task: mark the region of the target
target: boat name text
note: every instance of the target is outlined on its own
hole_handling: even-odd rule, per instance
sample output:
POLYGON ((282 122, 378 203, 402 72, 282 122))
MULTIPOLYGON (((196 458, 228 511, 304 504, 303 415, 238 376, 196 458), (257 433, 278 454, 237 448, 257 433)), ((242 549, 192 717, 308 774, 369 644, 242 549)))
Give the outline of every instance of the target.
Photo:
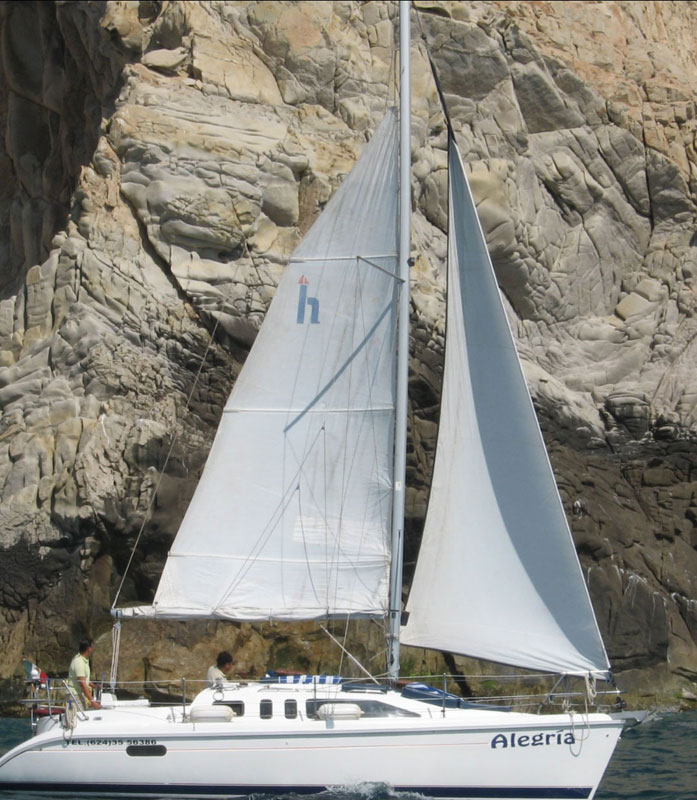
POLYGON ((576 740, 574 734, 570 732, 557 731, 555 732, 548 732, 529 735, 512 733, 508 734, 500 733, 493 737, 491 741, 491 749, 514 747, 518 747, 558 745, 570 745, 575 744, 576 740))

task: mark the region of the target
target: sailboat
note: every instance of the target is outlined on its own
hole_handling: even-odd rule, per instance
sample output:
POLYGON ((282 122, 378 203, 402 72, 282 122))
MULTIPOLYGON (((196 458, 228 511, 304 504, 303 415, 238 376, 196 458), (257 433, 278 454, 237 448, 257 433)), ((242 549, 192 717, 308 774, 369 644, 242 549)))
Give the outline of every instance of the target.
POLYGON ((401 3, 402 112, 389 111, 356 165, 291 258, 256 341, 226 405, 202 478, 173 544, 152 606, 117 609, 118 618, 280 620, 380 617, 389 620, 389 677, 386 682, 359 682, 317 676, 219 682, 179 705, 159 706, 104 691, 101 710, 67 709, 41 719, 35 736, 0 758, 0 789, 63 792, 196 795, 305 794, 368 782, 439 798, 592 798, 630 713, 538 714, 470 703, 424 686, 398 686, 400 642, 591 680, 607 676, 609 665, 515 348, 461 158, 451 135, 447 340, 439 441, 424 537, 406 612, 401 610, 401 546, 404 516, 409 295, 409 5, 401 3))

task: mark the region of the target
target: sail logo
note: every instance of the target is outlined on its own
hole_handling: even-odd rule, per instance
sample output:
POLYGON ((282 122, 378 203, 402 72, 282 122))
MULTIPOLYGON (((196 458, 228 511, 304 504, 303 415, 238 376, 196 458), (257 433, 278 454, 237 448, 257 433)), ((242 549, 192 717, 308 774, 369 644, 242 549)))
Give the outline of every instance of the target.
POLYGON ((539 733, 530 735, 513 733, 509 734, 500 733, 493 737, 490 745, 492 749, 503 748, 528 747, 556 745, 572 745, 576 743, 575 735, 570 732, 558 731, 554 732, 539 733))
POLYGON ((310 311, 310 324, 319 324, 319 301, 317 298, 308 296, 308 291, 309 281, 303 274, 298 282, 299 284, 299 294, 297 314, 297 324, 304 324, 305 320, 306 310, 309 305, 310 311))

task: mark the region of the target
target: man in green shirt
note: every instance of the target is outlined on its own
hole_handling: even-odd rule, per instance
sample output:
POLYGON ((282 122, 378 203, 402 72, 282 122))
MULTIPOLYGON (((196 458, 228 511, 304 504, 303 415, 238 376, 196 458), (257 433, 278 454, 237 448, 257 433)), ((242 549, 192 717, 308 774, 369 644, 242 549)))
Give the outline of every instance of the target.
POLYGON ((94 645, 91 639, 85 638, 79 642, 79 651, 72 659, 69 670, 68 682, 78 698, 86 708, 92 707, 99 710, 101 706, 94 698, 90 681, 90 668, 89 659, 94 649, 94 645))

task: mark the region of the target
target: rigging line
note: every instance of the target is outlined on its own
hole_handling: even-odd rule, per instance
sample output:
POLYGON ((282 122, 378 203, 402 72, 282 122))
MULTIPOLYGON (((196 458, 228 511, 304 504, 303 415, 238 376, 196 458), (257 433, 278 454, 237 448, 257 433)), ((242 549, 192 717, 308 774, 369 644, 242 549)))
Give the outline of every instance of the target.
MULTIPOLYGON (((328 537, 329 531, 327 522, 328 520, 328 503, 327 498, 328 478, 327 469, 328 465, 327 452, 327 439, 325 426, 323 423, 322 427, 323 435, 322 439, 323 467, 323 505, 325 524, 325 559, 327 559, 329 547, 328 537)), ((327 594, 329 591, 329 581, 327 581, 327 594)), ((329 599, 327 595, 326 601, 328 609, 329 599)))
MULTIPOLYGON (((369 427, 369 434, 373 447, 373 465, 379 465, 378 446, 375 414, 365 414, 362 422, 358 421, 357 432, 361 433, 365 422, 369 427)), ((355 462, 359 453, 354 449, 352 457, 347 462, 348 452, 344 450, 343 469, 344 479, 343 483, 344 489, 342 493, 341 514, 340 515, 343 519, 343 508, 355 462)), ((370 371, 370 365, 366 363, 366 382, 368 397, 368 407, 372 406, 375 371, 381 362, 381 352, 378 352, 373 360, 373 375, 370 371)), ((364 297, 364 289, 360 271, 358 269, 356 284, 356 306, 359 310, 363 329, 366 329, 364 297)), ((369 511, 367 503, 363 510, 363 516, 361 528, 361 543, 365 534, 365 523, 369 511)), ((337 552, 343 552, 338 536, 335 547, 335 557, 337 552)), ((360 583, 367 589, 369 588, 362 579, 360 572, 356 571, 356 576, 360 583)), ((348 429, 349 421, 347 416, 346 421, 346 429, 348 429)), ((338 591, 338 584, 335 584, 335 591, 338 591)), ((391 408, 392 416, 395 410, 391 408)))
POLYGON ((377 264, 373 263, 372 259, 395 259, 399 256, 396 252, 378 253, 367 255, 362 255, 354 252, 344 255, 300 256, 293 256, 288 259, 288 264, 294 264, 335 262, 352 261, 356 259, 366 262, 389 274, 392 278, 399 279, 398 275, 389 272, 377 264))
MULTIPOLYGON (((128 561, 113 601, 111 608, 115 609, 117 603, 141 538, 146 524, 149 520, 150 514, 175 445, 178 440, 176 432, 172 438, 163 466, 159 473, 158 479, 149 499, 144 516, 128 561)), ((199 381, 202 370, 211 347, 219 324, 219 320, 217 317, 205 350, 200 362, 196 375, 185 405, 185 411, 189 410, 190 403, 199 381)))
MULTIPOLYGON (((341 271, 339 276, 332 270, 320 270, 315 277, 318 283, 315 291, 320 292, 324 289, 325 282, 330 284, 328 288, 331 294, 338 297, 342 297, 344 293, 344 288, 349 285, 353 275, 353 267, 341 271)), ((331 256, 334 239, 333 235, 337 230, 341 230, 338 216, 334 214, 326 218, 326 241, 322 249, 325 256, 331 256)), ((324 379, 325 368, 334 369, 334 365, 330 358, 335 359, 341 354, 337 347, 326 347, 323 358, 316 373, 316 379, 318 383, 324 379)), ((338 331, 338 341, 344 341, 345 335, 342 321, 335 315, 329 319, 329 329, 325 333, 325 342, 332 341, 335 332, 338 331)), ((354 250, 350 261, 355 259, 361 229, 356 229, 352 240, 348 242, 347 246, 354 250)), ((310 326, 306 326, 303 340, 299 349, 301 353, 305 352, 306 344, 310 335, 310 326)), ((297 385, 301 379, 302 372, 297 370, 291 393, 291 399, 295 398, 297 385)), ((288 429, 299 420, 294 413, 288 412, 288 429)), ((369 257, 382 258, 387 254, 379 253, 369 257)), ((320 262, 325 259, 320 256, 316 256, 320 262)), ((385 144, 387 140, 383 140, 383 149, 385 144)))
MULTIPOLYGON (((320 512, 325 528, 325 538, 332 532, 335 543, 333 561, 335 568, 335 574, 338 575, 339 558, 346 565, 351 567, 358 582, 371 593, 374 587, 367 584, 362 575, 365 565, 359 561, 355 561, 353 555, 348 553, 341 544, 341 533, 343 518, 341 511, 335 522, 330 522, 326 506, 326 491, 328 483, 325 476, 324 489, 325 500, 324 505, 324 513, 320 512), (334 532, 332 526, 338 522, 338 527, 334 532)), ((288 441, 288 446, 298 462, 298 467, 293 483, 297 480, 299 489, 300 478, 303 476, 305 464, 317 442, 317 438, 322 434, 324 446, 323 462, 325 469, 329 462, 326 453, 326 427, 322 425, 314 441, 302 459, 298 458, 292 444, 288 441)), ((317 509, 322 509, 321 500, 316 496, 311 479, 305 477, 305 484, 309 491, 311 499, 317 509)), ((328 545, 325 544, 325 554, 329 551, 328 545)), ((338 581, 334 580, 337 591, 338 589, 338 581)), ((325 567, 330 563, 325 558, 325 567)), ((354 458, 357 452, 354 447, 354 458)))
MULTIPOLYGON (((382 112, 383 116, 391 105, 395 105, 396 97, 396 86, 397 82, 396 77, 397 72, 396 59, 396 46, 394 34, 394 23, 391 27, 393 32, 389 60, 388 75, 385 87, 384 100, 382 112)), ((398 7, 397 2, 393 2, 393 6, 398 7)), ((394 17, 395 11, 392 12, 394 17)))
POLYGON ((117 620, 112 627, 112 659, 110 671, 110 679, 109 684, 113 693, 116 686, 118 664, 120 651, 121 629, 121 624, 120 620, 117 620))
MULTIPOLYGON (((340 409, 319 409, 315 407, 320 397, 330 389, 339 377, 348 367, 366 345, 371 337, 374 330, 378 328, 382 320, 390 309, 389 304, 374 324, 373 328, 365 337, 356 350, 344 364, 342 368, 313 400, 310 406, 306 407, 286 429, 287 430, 307 414, 319 411, 326 415, 340 411, 344 413, 354 413, 376 411, 391 411, 389 407, 382 409, 365 408, 359 409, 352 408, 340 409)), ((373 264, 367 259, 360 256, 355 256, 351 259, 355 264, 355 274, 356 278, 354 292, 358 291, 362 297, 362 287, 361 276, 363 272, 360 267, 365 264, 369 266, 376 267, 382 272, 394 278, 389 272, 381 269, 379 265, 373 264)), ((335 572, 337 568, 336 563, 337 553, 342 554, 339 529, 334 537, 336 543, 334 548, 335 572)), ((310 495, 317 508, 322 508, 322 498, 314 495, 312 482, 308 480, 307 484, 310 490, 310 495)), ((331 526, 325 511, 324 516, 325 532, 328 536, 331 531, 331 526)), ((352 564, 352 559, 345 559, 347 563, 352 564)), ((348 378, 350 379, 353 371, 349 371, 348 378)), ((288 442, 289 446, 294 450, 292 443, 288 442)), ((335 580, 336 591, 338 591, 338 585, 335 580)), ((327 543, 327 554, 330 547, 327 543)), ((325 496, 327 486, 325 480, 325 496)), ((345 424, 349 424, 348 418, 345 424)), ((326 507, 326 499, 323 507, 326 507)), ((325 466, 329 463, 325 461, 325 466)))
POLYGON ((237 573, 222 593, 219 600, 211 609, 214 611, 219 608, 244 579, 249 572, 272 535, 276 526, 282 519, 284 513, 292 501, 292 498, 297 488, 296 486, 289 494, 285 503, 280 503, 274 511, 269 521, 239 568, 237 573))
MULTIPOLYGON (((290 137, 292 131, 295 134, 294 126, 299 122, 299 108, 296 108, 286 130, 287 131, 281 143, 285 144, 286 140, 290 137)), ((291 394, 291 398, 295 397, 296 390, 298 381, 300 377, 300 371, 296 371, 295 378, 292 388, 291 394)), ((304 333, 304 341, 300 350, 300 354, 304 353, 306 344, 309 334, 309 326, 304 333)), ((298 259, 294 258, 292 252, 287 262, 288 268, 292 264, 298 262, 298 259)), ((277 293, 284 278, 290 272, 286 270, 276 286, 277 293)), ((283 479, 285 476, 285 461, 282 469, 283 479)), ((288 410, 284 410, 284 413, 289 414, 288 410)), ((297 134, 295 137, 297 143, 297 134)), ((320 287, 321 285, 321 277, 320 279, 320 287)))
MULTIPOLYGON (((291 389, 290 396, 289 405, 294 403, 298 386, 301 381, 302 370, 296 369, 291 389)), ((301 362, 306 351, 307 343, 310 336, 310 326, 305 326, 302 341, 298 349, 301 362)), ((332 341, 332 335, 335 329, 336 321, 336 316, 330 320, 328 334, 325 340, 328 343, 332 341)), ((324 367, 328 360, 329 348, 325 346, 323 360, 318 375, 319 380, 322 376, 324 367)), ((321 290, 324 282, 327 270, 322 270, 318 276, 318 282, 317 289, 321 290)), ((287 420, 293 420, 295 415, 292 407, 287 410, 287 420)), ((341 277, 341 283, 338 288, 342 289, 348 278, 345 271, 341 277)), ((294 422, 290 421, 284 429, 284 434, 288 431, 294 422)), ((290 275, 290 269, 287 269, 281 280, 290 275)), ((306 441, 307 444, 310 433, 308 430, 306 441)), ((332 234, 334 231, 336 222, 332 228, 332 234)), ((284 465, 284 477, 285 475, 285 463, 284 465)))
POLYGON ((308 264, 317 263, 326 264, 332 262, 346 262, 355 260, 359 262, 363 262, 384 273, 397 282, 401 283, 405 280, 395 272, 391 271, 372 260, 382 258, 394 261, 398 258, 396 253, 387 253, 368 256, 362 256, 359 254, 329 257, 329 256, 291 258, 288 263, 297 264, 308 264))
MULTIPOLYGON (((341 551, 341 537, 343 529, 344 512, 347 487, 347 478, 346 465, 348 454, 348 447, 343 447, 341 455, 341 489, 339 497, 338 517, 339 521, 334 539, 333 556, 334 571, 337 579, 338 577, 339 563, 338 556, 341 551)), ((353 291, 353 306, 356 312, 354 318, 357 324, 359 313, 363 331, 365 331, 364 311, 360 289, 362 272, 360 262, 357 257, 355 279, 353 291)), ((350 400, 352 393, 352 387, 355 370, 351 369, 347 375, 346 397, 350 400)), ((350 418, 348 414, 344 417, 343 432, 343 441, 347 444, 350 422, 350 418)), ((336 598, 338 591, 338 579, 335 583, 334 603, 336 604, 336 598)))
MULTIPOLYGON (((348 553, 342 546, 340 533, 343 514, 340 508, 338 519, 339 526, 334 535, 335 546, 334 551, 334 556, 335 570, 338 570, 339 556, 346 565, 350 565, 358 582, 368 591, 373 591, 373 586, 367 584, 363 577, 362 565, 354 560, 353 556, 348 553)), ((314 493, 312 481, 307 479, 306 484, 309 489, 311 499, 317 508, 322 508, 317 498, 314 493)), ((302 462, 299 466, 297 475, 303 472, 305 463, 311 451, 307 451, 302 462)), ((327 534, 331 529, 330 521, 325 513, 324 517, 325 531, 327 534)), ((361 285, 360 280, 357 280, 357 286, 356 291, 360 291, 361 285)), ((354 448, 353 458, 357 458, 357 449, 354 448)), ((371 422, 375 415, 367 415, 371 422)), ((294 452, 293 444, 288 443, 292 451, 294 452)), ((344 479, 344 486, 348 485, 346 479, 344 479)), ((345 496, 346 495, 342 495, 342 502, 345 496)), ((373 423, 373 434, 375 427, 373 423)), ((312 447, 317 443, 313 442, 312 447)), ((338 583, 335 588, 338 590, 338 583)), ((377 463, 377 455, 375 459, 377 463)), ((362 304, 358 303, 362 307, 362 304)), ((393 414, 393 408, 391 410, 393 414)))
MULTIPOLYGON (((230 199, 232 211, 242 234, 242 242, 245 254, 248 258, 257 277, 260 286, 264 284, 260 273, 260 267, 248 245, 247 237, 244 233, 244 227, 236 208, 235 200, 231 192, 227 192, 230 199)), ((290 135, 293 128, 299 117, 300 110, 296 106, 289 121, 284 134, 278 145, 278 149, 282 149, 290 135)), ((234 273, 231 280, 232 285, 236 283, 237 275, 240 269, 240 259, 237 259, 234 273)), ((246 290, 245 294, 246 316, 248 319, 250 313, 249 304, 247 299, 249 288, 245 283, 246 290)), ((268 312, 269 306, 267 304, 264 315, 268 312)))
MULTIPOLYGON (((350 615, 347 615, 345 623, 343 642, 345 647, 348 639, 348 631, 351 618, 350 615)), ((342 653, 339 668, 339 674, 342 674, 343 668, 344 653, 342 649, 342 653)))
MULTIPOLYGON (((343 521, 343 517, 339 516, 335 521, 340 526, 334 534, 334 538, 336 543, 336 552, 341 558, 344 564, 351 567, 354 573, 356 578, 365 589, 372 591, 373 586, 366 583, 362 576, 362 569, 366 566, 365 563, 355 559, 354 555, 346 551, 341 544, 341 538, 338 532, 341 528, 343 521)), ((320 507, 318 503, 309 480, 306 480, 306 484, 310 491, 310 496, 316 507, 320 507)), ((332 527, 330 521, 327 517, 323 517, 326 532, 332 532, 332 527)), ((385 561, 384 556, 381 560, 380 554, 373 556, 373 561, 370 562, 370 566, 374 566, 377 560, 385 561)), ((297 474, 298 478, 302 473, 302 467, 300 467, 297 474)), ((338 559, 334 562, 338 565, 338 559)))
POLYGON ((339 646, 342 651, 363 673, 375 683, 377 684, 378 680, 344 647, 338 639, 332 635, 324 625, 320 625, 321 630, 323 630, 332 641, 339 646))
POLYGON ((366 335, 328 382, 323 386, 315 396, 296 417, 289 422, 284 429, 285 434, 298 423, 319 401, 333 386, 367 345, 370 340, 390 311, 391 307, 389 304, 382 312, 366 335))
MULTIPOLYGON (((221 604, 227 596, 239 586, 240 582, 250 570, 255 558, 261 551, 268 541, 276 527, 283 519, 283 515, 292 498, 293 489, 285 502, 283 495, 280 499, 276 508, 272 513, 267 524, 261 532, 257 540, 237 574, 228 585, 222 594, 217 606, 221 604)), ((283 486, 295 486, 302 471, 302 465, 314 447, 315 442, 311 442, 303 460, 295 458, 299 465, 290 481, 285 481, 286 465, 284 458, 283 469, 283 486)), ((297 370, 292 390, 292 395, 294 397, 300 374, 297 370)), ((279 286, 289 273, 286 271, 279 282, 279 286)), ((305 340, 309 334, 309 326, 305 333, 305 340)))
MULTIPOLYGON (((371 260, 369 257, 364 257, 357 254, 356 258, 359 262, 362 261, 384 273, 399 283, 403 283, 403 278, 395 273, 390 271, 371 260)), ((398 257, 395 254, 394 256, 390 256, 388 257, 394 260, 398 257)))
MULTIPOLYGON (((113 601, 111 608, 115 608, 143 533, 146 524, 148 520, 161 483, 178 437, 176 432, 173 437, 162 468, 159 474, 155 488, 151 495, 143 520, 113 601)), ((189 394, 185 406, 185 412, 189 409, 192 397, 198 385, 202 370, 215 337, 220 320, 220 316, 214 316, 215 322, 189 394)), ((247 244, 247 238, 243 237, 244 249, 255 270, 259 276, 258 268, 247 244)), ((231 208, 241 230, 243 230, 241 221, 236 209, 234 198, 230 195, 231 208)), ((240 268, 240 260, 237 259, 231 282, 235 284, 240 268)), ((201 318, 201 311, 196 308, 198 316, 201 318)))
MULTIPOLYGON (((337 674, 342 675, 343 673, 343 669, 344 653, 342 649, 339 665, 337 672, 337 674)), ((344 642, 346 641, 344 637, 344 642)))
POLYGON ((389 652, 387 641, 388 635, 387 624, 387 617, 383 617, 381 618, 374 618, 370 621, 378 628, 378 632, 382 634, 383 645, 381 654, 375 653, 372 660, 374 661, 380 655, 384 664, 388 664, 389 652))
POLYGON ((281 497, 271 514, 267 524, 258 537, 237 573, 228 584, 216 606, 220 606, 227 596, 239 586, 240 581, 244 578, 253 564, 256 557, 267 543, 275 528, 282 519, 285 511, 292 500, 293 494, 297 490, 304 463, 309 457, 321 433, 320 429, 311 444, 303 460, 299 464, 293 477, 289 484, 292 488, 288 490, 286 495, 281 497))
MULTIPOLYGON (((363 579, 361 570, 366 564, 354 559, 354 555, 346 551, 341 544, 341 538, 338 534, 338 528, 334 538, 336 542, 336 551, 341 558, 344 564, 351 567, 357 579, 361 584, 365 588, 372 591, 372 585, 368 585, 363 579)), ((311 481, 306 479, 306 485, 310 492, 310 496, 316 508, 321 508, 314 493, 311 481)), ((322 517, 325 524, 325 531, 332 532, 332 526, 327 516, 322 517)), ((299 467, 295 477, 299 485, 300 476, 303 474, 304 462, 299 467)), ((344 521, 342 516, 338 516, 334 522, 339 524, 339 530, 344 521)), ((374 560, 381 558, 379 554, 372 556, 374 560)), ((305 455, 305 460, 309 458, 309 452, 305 455)), ((374 561, 371 561, 371 565, 374 565, 374 561)))
MULTIPOLYGON (((438 94, 448 133, 448 149, 451 143, 456 141, 444 94, 436 66, 432 57, 425 32, 422 23, 421 13, 412 0, 411 4, 414 9, 423 44, 429 63, 436 88, 438 94)), ((448 218, 447 223, 449 229, 451 221, 450 216, 451 212, 450 203, 450 168, 447 172, 448 178, 448 218)), ((448 270, 446 267, 446 289, 445 295, 446 305, 446 313, 445 324, 447 329, 447 295, 449 290, 448 281, 448 270)), ((404 605, 405 609, 408 603, 411 592, 411 585, 407 594, 407 600, 404 605)), ((448 252, 446 260, 446 266, 449 267, 450 254, 448 252)), ((431 485, 428 492, 428 501, 430 499, 433 486, 431 485)), ((437 427, 437 435, 440 431, 440 417, 437 427)), ((435 465, 435 456, 431 468, 432 470, 435 465)))
MULTIPOLYGON (((394 286, 395 295, 393 300, 394 306, 398 311, 401 307, 400 300, 401 293, 409 288, 403 283, 399 283, 394 286)), ((396 356, 399 346, 399 333, 398 326, 394 324, 392 340, 390 344, 391 352, 396 356)), ((393 363, 392 385, 393 395, 396 399, 397 385, 397 358, 393 357, 393 363)), ((382 627, 385 638, 385 664, 389 659, 389 650, 387 646, 388 626, 386 626, 387 618, 384 617, 382 627)), ((392 458, 390 463, 391 471, 390 475, 392 491, 394 491, 395 479, 394 458, 392 458)), ((389 506, 388 523, 388 530, 392 530, 394 508, 391 502, 389 506)), ((393 441, 396 434, 395 428, 396 418, 396 402, 392 410, 393 422, 393 429, 392 431, 393 441)), ((389 548, 390 556, 389 560, 390 570, 392 569, 394 552, 393 554, 390 541, 389 548)), ((393 455, 394 453, 394 440, 393 442, 393 455)))
MULTIPOLYGON (((319 606, 320 602, 320 599, 314 583, 308 550, 303 521, 302 507, 302 503, 300 486, 299 483, 297 487, 298 509, 298 517, 300 525, 303 547, 303 551, 305 554, 305 562, 310 585, 316 601, 319 606)), ((325 597, 325 609, 327 599, 325 597)), ((326 524, 325 526, 325 537, 326 535, 326 524)), ((327 607, 327 615, 329 611, 327 607)))
POLYGON ((450 137, 454 138, 454 133, 447 105, 437 69, 430 52, 427 39, 421 21, 421 14, 417 6, 412 0, 411 5, 416 13, 415 14, 419 27, 424 46, 440 101, 445 121, 448 131, 450 137))
MULTIPOLYGON (((319 281, 316 292, 321 292, 326 285, 333 297, 341 298, 344 294, 346 285, 350 288, 354 277, 357 252, 362 246, 370 258, 381 259, 386 256, 394 257, 394 253, 384 253, 384 247, 377 242, 374 247, 366 247, 362 244, 360 224, 353 232, 353 236, 349 235, 350 231, 344 232, 336 213, 325 218, 325 235, 322 239, 323 247, 315 251, 318 255, 312 256, 320 261, 326 260, 320 253, 324 252, 324 256, 332 257, 337 248, 334 235, 335 231, 341 234, 339 241, 345 242, 339 249, 344 250, 344 246, 351 250, 351 267, 340 271, 328 269, 318 270, 313 280, 319 281)), ((313 378, 321 386, 326 371, 335 369, 333 361, 343 354, 343 348, 336 347, 336 342, 340 343, 346 340, 345 326, 346 320, 334 315, 324 320, 330 328, 325 333, 324 341, 331 341, 330 337, 336 332, 338 335, 334 345, 325 349, 324 359, 320 362, 313 378)), ((383 152, 392 140, 383 138, 382 146, 383 152)), ((288 414, 289 428, 293 423, 295 414, 288 414)), ((309 335, 311 327, 307 325, 305 341, 309 335)), ((291 396, 295 397, 295 383, 291 396)), ((299 372, 295 382, 300 380, 301 376, 299 372)), ((297 258, 304 261, 304 256, 297 258)), ((367 219, 367 212, 363 212, 367 219)), ((390 145, 389 152, 393 149, 390 145)))
MULTIPOLYGON (((317 276, 318 283, 316 291, 321 291, 326 281, 333 280, 331 270, 321 270, 317 276)), ((314 256, 312 260, 326 261, 327 257, 331 258, 331 251, 333 247, 333 236, 328 236, 324 248, 324 256, 314 256)), ((329 288, 341 292, 351 277, 351 270, 344 270, 339 282, 339 286, 329 288)), ((334 232, 339 223, 335 215, 327 218, 330 225, 327 232, 334 232)), ((328 335, 331 335, 338 326, 338 320, 335 318, 330 320, 328 335)), ((300 373, 298 372, 292 388, 291 397, 295 397, 296 384, 300 379, 300 373)), ((301 352, 303 352, 310 333, 309 325, 306 330, 301 352)), ((289 423, 287 429, 291 428, 298 420, 292 415, 288 415, 289 423)), ((370 253, 370 258, 383 258, 386 254, 392 258, 392 254, 379 253, 375 255, 370 253)), ((321 368, 328 363, 329 352, 325 352, 325 357, 321 368)), ((356 259, 355 249, 350 260, 356 259)), ((318 374, 318 380, 322 378, 321 369, 318 374)), ((299 257, 298 261, 303 262, 305 257, 299 257)), ((357 230, 354 235, 359 235, 357 230)), ((355 239, 352 244, 356 245, 355 239)))
MULTIPOLYGON (((342 544, 341 532, 343 528, 343 511, 338 518, 338 527, 334 534, 335 547, 333 557, 334 569, 337 576, 340 562, 347 567, 351 567, 355 579, 363 588, 372 593, 374 589, 373 584, 365 581, 364 574, 366 567, 372 568, 381 563, 386 565, 388 557, 374 554, 369 565, 365 561, 360 559, 360 554, 355 550, 349 553, 342 544)), ((326 529, 329 533, 332 529, 329 519, 325 519, 326 529)), ((365 534, 365 516, 360 530, 365 534)), ((335 584, 335 590, 338 591, 338 580, 335 584)))
MULTIPOLYGON (((291 137, 291 133, 295 134, 295 126, 299 119, 300 111, 300 107, 296 106, 286 127, 285 132, 283 137, 277 145, 277 150, 282 152, 287 140, 291 137)), ((260 285, 264 285, 263 284, 258 265, 255 261, 248 246, 246 235, 243 239, 245 250, 257 275, 258 280, 260 285)), ((240 226, 240 230, 242 230, 242 224, 237 213, 234 202, 231 197, 233 211, 240 226)), ((267 314, 270 304, 266 306, 264 314, 267 314)), ((273 161, 268 154, 265 153, 270 160, 273 161)), ((280 283, 280 279, 276 287, 277 290, 280 283)))
MULTIPOLYGON (((336 521, 340 526, 334 534, 334 539, 336 543, 336 552, 346 566, 350 566, 357 581, 367 590, 372 593, 375 587, 371 584, 370 585, 363 579, 364 564, 354 559, 354 555, 347 552, 342 546, 339 532, 343 521, 343 517, 339 516, 336 521)), ((310 496, 316 507, 320 507, 312 489, 312 485, 310 481, 305 481, 310 491, 310 496)), ((329 519, 324 516, 325 530, 327 532, 333 531, 329 519)), ((299 477, 302 473, 304 463, 299 468, 296 474, 299 477)), ((338 569, 338 557, 335 561, 338 569)), ((375 560, 380 556, 374 556, 375 560)), ((373 562, 370 563, 374 566, 373 562)))
MULTIPOLYGON (((397 95, 399 84, 398 52, 397 39, 395 35, 396 26, 393 21, 391 26, 392 36, 392 43, 388 89, 386 96, 391 102, 393 106, 397 104, 397 95)), ((399 0, 394 0, 393 20, 399 16, 399 0)), ((385 112, 388 106, 386 104, 385 112)))
MULTIPOLYGON (((340 532, 338 529, 334 537, 335 541, 334 556, 335 565, 339 564, 336 560, 338 555, 343 556, 343 559, 347 565, 351 565, 359 581, 364 588, 369 589, 361 575, 360 566, 353 562, 353 558, 349 557, 347 553, 342 549, 341 542, 340 532)), ((307 485, 310 491, 310 496, 312 500, 317 508, 322 508, 322 498, 315 496, 312 481, 308 480, 307 485)), ((360 279, 361 270, 357 270, 357 277, 355 290, 358 294, 360 299, 364 294, 362 282, 360 279)), ((359 409, 345 409, 344 412, 359 411, 386 411, 393 413, 393 406, 377 409, 373 408, 359 409)), ((331 525, 326 512, 323 514, 325 525, 325 532, 328 536, 331 530, 331 525)), ((373 421, 373 439, 375 439, 374 428, 374 414, 368 414, 367 417, 370 421, 373 421)), ((357 258, 356 263, 358 267, 363 260, 363 259, 357 258)), ((381 359, 377 357, 372 360, 377 364, 381 359)), ((330 413, 338 410, 336 409, 330 409, 329 412, 323 411, 325 413, 330 413)), ((360 302, 355 304, 360 306, 363 311, 364 306, 360 302)), ((372 390, 372 385, 369 377, 368 383, 372 390)), ((295 451, 290 442, 289 445, 292 451, 295 451)), ((303 413, 309 413, 308 409, 305 409, 303 413)), ((366 339, 370 338, 370 334, 364 338, 366 339)), ((357 450, 354 454, 354 459, 357 455, 357 450)), ((387 308, 388 311, 392 304, 392 302, 387 308)), ((336 589, 338 592, 338 586, 335 582, 336 589)), ((327 463, 325 455, 325 468, 327 463)), ((326 480, 325 482, 325 495, 326 493, 326 480)), ((326 498, 325 500, 324 507, 326 507, 326 498)), ((380 322, 378 321, 374 327, 380 322)), ((377 462, 377 458, 375 458, 376 464, 377 462)), ((383 312, 383 317, 386 312, 383 312)), ((316 399, 312 402, 316 402, 317 398, 316 399)), ((297 462, 300 462, 299 457, 297 462)), ((366 326, 364 322, 364 329, 366 326)), ((341 513, 339 517, 341 520, 341 513)), ((347 364, 343 367, 346 368, 347 364)), ((307 457, 306 453, 305 460, 307 457)))
MULTIPOLYGON (((354 285, 354 307, 360 316, 363 332, 366 328, 365 319, 365 312, 362 295, 362 272, 360 268, 360 260, 357 256, 356 263, 356 279, 354 285)), ((340 494, 339 515, 339 520, 343 520, 346 495, 348 488, 347 472, 346 467, 348 455, 348 448, 344 447, 342 453, 341 472, 343 489, 340 494)), ((338 557, 342 550, 341 540, 342 525, 340 521, 335 537, 332 556, 336 578, 338 579, 339 562, 338 557)), ((344 442, 348 442, 350 418, 347 414, 344 419, 344 442)), ((348 375, 347 398, 351 397, 354 372, 352 369, 348 375)), ((334 601, 336 607, 336 598, 338 591, 338 580, 335 580, 334 601)), ((367 405, 370 405, 370 393, 367 405)), ((370 384, 368 380, 368 387, 370 392, 370 384)), ((354 459, 356 454, 354 449, 354 459)))

